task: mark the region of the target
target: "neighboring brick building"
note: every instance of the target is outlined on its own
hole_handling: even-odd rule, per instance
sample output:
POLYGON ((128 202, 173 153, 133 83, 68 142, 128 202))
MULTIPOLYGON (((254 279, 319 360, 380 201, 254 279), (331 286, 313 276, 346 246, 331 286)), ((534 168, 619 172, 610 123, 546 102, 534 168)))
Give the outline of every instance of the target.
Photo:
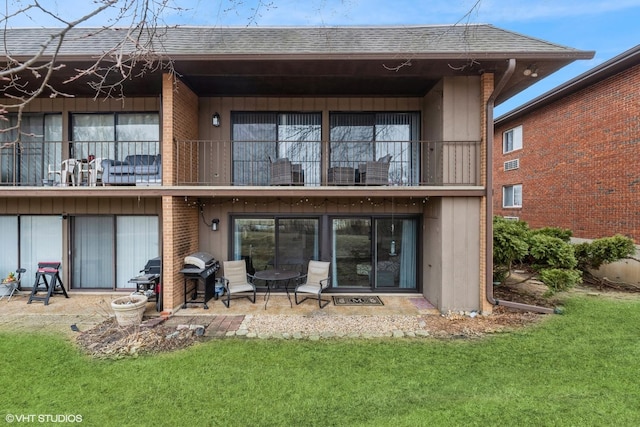
POLYGON ((520 218, 532 227, 554 226, 572 229, 574 237, 591 239, 621 234, 640 241, 640 44, 495 120, 493 151, 493 202, 495 215, 520 218))

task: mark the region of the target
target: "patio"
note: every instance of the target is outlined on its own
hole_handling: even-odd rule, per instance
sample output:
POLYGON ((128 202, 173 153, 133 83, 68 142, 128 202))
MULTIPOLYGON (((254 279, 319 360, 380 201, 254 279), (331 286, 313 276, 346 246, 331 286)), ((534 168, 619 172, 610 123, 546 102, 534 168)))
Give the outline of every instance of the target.
MULTIPOLYGON (((318 335, 389 335, 394 331, 413 332, 420 328, 420 316, 439 315, 439 311, 432 307, 421 295, 381 295, 384 306, 337 306, 331 303, 321 310, 315 301, 309 300, 291 307, 285 294, 271 293, 266 310, 263 292, 258 294, 255 304, 244 298, 231 301, 230 308, 226 308, 221 301, 213 299, 208 302, 209 309, 204 309, 201 304, 181 309, 166 320, 167 325, 196 324, 205 326, 207 336, 276 336, 301 334, 305 336, 318 335)), ((29 293, 23 290, 9 301, 0 300, 0 330, 32 332, 60 332, 70 336, 75 334, 70 325, 76 325, 80 331, 85 331, 114 315, 110 305, 110 301, 125 294, 119 293, 83 293, 70 291, 68 299, 57 295, 51 298, 48 305, 36 302, 27 305, 29 293)), ((158 318, 162 315, 155 310, 155 303, 149 301, 145 314, 145 319, 158 318)))

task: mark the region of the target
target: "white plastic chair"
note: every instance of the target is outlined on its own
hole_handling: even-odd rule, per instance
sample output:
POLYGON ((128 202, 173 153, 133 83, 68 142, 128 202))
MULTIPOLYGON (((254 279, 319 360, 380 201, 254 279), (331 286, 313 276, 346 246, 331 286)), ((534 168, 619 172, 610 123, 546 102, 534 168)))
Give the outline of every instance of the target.
POLYGON ((90 161, 88 166, 89 180, 89 186, 96 186, 99 178, 101 179, 103 172, 102 162, 103 158, 95 158, 90 161))
POLYGON ((76 171, 78 160, 76 159, 68 159, 63 161, 62 160, 61 171, 61 186, 67 186, 68 184, 69 178, 71 178, 71 182, 74 187, 77 183, 77 175, 76 171))
POLYGON ((60 180, 61 175, 62 171, 59 169, 53 169, 53 167, 50 163, 48 166, 48 180, 53 184, 60 180))

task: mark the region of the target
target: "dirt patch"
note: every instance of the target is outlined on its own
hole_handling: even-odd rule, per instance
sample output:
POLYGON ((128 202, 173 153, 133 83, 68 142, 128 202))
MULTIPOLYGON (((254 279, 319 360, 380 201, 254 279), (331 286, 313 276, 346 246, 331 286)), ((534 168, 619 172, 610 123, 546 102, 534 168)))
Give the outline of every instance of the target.
POLYGON ((468 315, 451 313, 440 316, 428 316, 426 323, 426 328, 431 336, 444 339, 475 338, 480 338, 490 334, 510 331, 534 324, 544 319, 546 315, 534 312, 526 312, 505 307, 497 306, 491 315, 471 317, 468 315))

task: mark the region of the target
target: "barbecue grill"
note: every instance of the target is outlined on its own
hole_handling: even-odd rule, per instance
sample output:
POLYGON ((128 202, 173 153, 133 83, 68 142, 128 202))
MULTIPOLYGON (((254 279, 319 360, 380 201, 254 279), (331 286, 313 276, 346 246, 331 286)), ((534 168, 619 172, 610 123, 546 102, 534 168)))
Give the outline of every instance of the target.
POLYGON ((161 257, 149 259, 140 273, 145 273, 129 279, 129 283, 136 283, 136 293, 143 294, 148 297, 149 301, 156 301, 156 310, 161 312, 162 306, 162 295, 160 282, 161 272, 161 257))
POLYGON ((216 278, 215 276, 220 267, 219 263, 211 254, 204 252, 197 252, 185 257, 183 269, 179 271, 184 274, 184 303, 182 308, 186 308, 188 303, 192 304, 203 303, 204 309, 208 309, 207 302, 212 298, 217 296, 215 289, 216 278), (203 296, 202 300, 198 300, 198 289, 201 282, 203 285, 203 296), (193 283, 192 288, 188 290, 188 283, 193 283), (188 301, 188 295, 192 298, 188 301))

